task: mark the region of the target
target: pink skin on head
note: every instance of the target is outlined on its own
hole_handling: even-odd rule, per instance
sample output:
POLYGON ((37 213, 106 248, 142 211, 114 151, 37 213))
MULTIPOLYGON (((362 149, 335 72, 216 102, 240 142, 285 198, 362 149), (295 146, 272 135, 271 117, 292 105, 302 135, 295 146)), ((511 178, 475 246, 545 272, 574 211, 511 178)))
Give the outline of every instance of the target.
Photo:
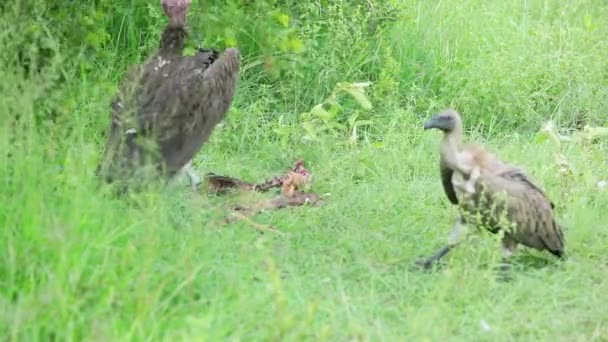
POLYGON ((192 0, 161 0, 161 5, 165 13, 170 20, 170 25, 175 26, 184 26, 186 22, 186 17, 192 0))

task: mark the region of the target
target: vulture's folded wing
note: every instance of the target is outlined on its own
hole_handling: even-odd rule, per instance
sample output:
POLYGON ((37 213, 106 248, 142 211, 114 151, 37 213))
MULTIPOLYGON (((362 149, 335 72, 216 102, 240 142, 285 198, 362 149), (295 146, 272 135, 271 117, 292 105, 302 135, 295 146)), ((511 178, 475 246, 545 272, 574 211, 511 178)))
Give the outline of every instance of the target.
POLYGON ((440 174, 443 188, 447 197, 452 204, 458 204, 458 199, 452 183, 453 170, 448 167, 440 160, 440 174))
POLYGON ((509 180, 517 181, 521 183, 532 189, 537 192, 549 202, 552 209, 554 208, 554 203, 550 200, 548 198, 542 189, 535 184, 530 178, 523 170, 519 168, 512 167, 499 175, 509 180))
POLYGON ((239 70, 239 54, 237 49, 229 49, 218 57, 216 52, 203 51, 192 57, 183 57, 178 60, 172 61, 174 65, 167 67, 168 76, 160 75, 162 82, 157 82, 157 95, 143 104, 153 110, 141 111, 141 120, 143 127, 154 126, 160 148, 170 172, 174 172, 193 157, 199 150, 203 143, 207 141, 216 125, 224 118, 231 104, 235 91, 239 70))
POLYGON ((541 242, 541 246, 533 246, 536 247, 544 247, 552 253, 556 255, 561 256, 564 252, 564 238, 562 230, 558 223, 556 222, 552 208, 552 204, 544 194, 535 186, 530 186, 529 179, 522 180, 512 180, 524 185, 518 192, 516 201, 512 202, 511 209, 516 219, 521 236, 525 236, 532 241, 536 240, 541 242))

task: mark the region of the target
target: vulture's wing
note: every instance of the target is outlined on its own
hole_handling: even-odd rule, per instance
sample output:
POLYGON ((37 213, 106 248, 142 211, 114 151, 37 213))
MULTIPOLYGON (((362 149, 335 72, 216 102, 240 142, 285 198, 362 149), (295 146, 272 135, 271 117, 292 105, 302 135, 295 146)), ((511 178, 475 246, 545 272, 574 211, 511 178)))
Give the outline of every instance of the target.
POLYGON ((214 51, 202 51, 191 57, 181 57, 172 61, 167 67, 168 76, 162 73, 156 76, 160 79, 156 87, 156 96, 149 98, 151 110, 140 112, 143 127, 154 126, 157 131, 161 151, 165 159, 169 172, 174 172, 191 159, 199 150, 203 143, 207 141, 216 125, 224 118, 231 104, 234 94, 239 71, 239 53, 237 49, 228 49, 220 56, 214 51))
MULTIPOLYGON (((118 92, 111 104, 110 119, 110 123, 109 128, 106 134, 106 141, 102 159, 98 165, 97 172, 110 173, 114 172, 107 169, 108 167, 113 168, 118 167, 126 151, 122 145, 125 139, 127 130, 131 128, 137 128, 134 106, 131 96, 139 86, 139 76, 141 72, 141 65, 136 65, 129 68, 126 73, 124 78, 119 87, 118 92)), ((109 173, 106 176, 110 177, 109 173)))
POLYGON ((560 226, 555 220, 553 210, 554 205, 540 188, 532 182, 530 178, 520 168, 511 167, 497 176, 508 183, 499 182, 497 189, 506 189, 512 199, 510 202, 510 211, 513 219, 517 222, 519 233, 519 238, 525 240, 527 245, 532 247, 549 250, 553 254, 560 256, 564 253, 564 237, 560 226))
POLYGON ((171 115, 174 121, 188 123, 183 128, 188 133, 197 135, 218 123, 226 114, 232 102, 239 72, 239 53, 237 49, 228 49, 218 58, 216 53, 201 52, 200 56, 207 56, 196 60, 190 60, 191 66, 181 72, 174 87, 176 92, 175 97, 179 99, 179 104, 176 104, 171 115))
POLYGON ((512 204, 517 208, 515 212, 517 219, 519 229, 522 230, 522 234, 529 237, 530 241, 539 241, 539 243, 535 243, 536 247, 543 247, 559 257, 564 253, 564 236, 561 228, 555 220, 552 208, 552 204, 543 193, 526 178, 522 178, 518 183, 525 186, 519 192, 517 201, 512 204))
POLYGON ((458 199, 455 192, 454 188, 452 184, 452 180, 453 170, 448 167, 441 159, 440 161, 440 174, 443 187, 447 197, 452 204, 458 204, 458 199))
POLYGON ((510 180, 517 181, 523 184, 532 190, 537 192, 549 202, 552 209, 554 208, 554 202, 550 201, 542 189, 535 184, 522 169, 513 167, 500 174, 500 176, 510 180))

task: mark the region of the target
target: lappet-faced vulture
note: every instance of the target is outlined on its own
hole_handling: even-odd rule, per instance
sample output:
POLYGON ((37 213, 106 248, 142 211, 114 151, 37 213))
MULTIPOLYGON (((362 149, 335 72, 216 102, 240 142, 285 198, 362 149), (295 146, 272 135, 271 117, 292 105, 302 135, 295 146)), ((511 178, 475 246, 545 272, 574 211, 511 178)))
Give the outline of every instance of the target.
POLYGON ((137 66, 131 70, 112 106, 112 117, 104 157, 98 169, 107 181, 127 181, 133 178, 138 178, 137 171, 142 170, 144 165, 152 165, 154 172, 160 171, 169 178, 184 169, 194 187, 201 181, 190 168, 192 159, 209 137, 215 127, 225 116, 232 102, 239 73, 239 51, 235 48, 229 48, 221 56, 217 51, 200 49, 194 56, 183 56, 182 52, 187 34, 185 23, 191 0, 161 0, 162 8, 170 20, 162 34, 159 49, 142 65, 137 66))
MULTIPOLYGON (((419 261, 418 264, 428 268, 451 250, 458 242, 463 223, 486 229, 493 233, 502 233, 503 256, 505 260, 513 254, 518 243, 539 250, 545 250, 560 258, 564 256, 564 237, 560 225, 556 222, 553 211, 554 206, 544 193, 520 168, 506 164, 480 146, 472 144, 462 145, 462 122, 460 116, 456 111, 449 109, 434 116, 424 123, 424 129, 440 129, 444 134, 440 144, 440 156, 439 165, 442 184, 449 201, 455 205, 459 205, 461 215, 457 220, 447 245, 428 258, 419 261), (473 191, 467 191, 467 184, 474 184, 473 191)), ((503 265, 508 268, 508 262, 503 265)))

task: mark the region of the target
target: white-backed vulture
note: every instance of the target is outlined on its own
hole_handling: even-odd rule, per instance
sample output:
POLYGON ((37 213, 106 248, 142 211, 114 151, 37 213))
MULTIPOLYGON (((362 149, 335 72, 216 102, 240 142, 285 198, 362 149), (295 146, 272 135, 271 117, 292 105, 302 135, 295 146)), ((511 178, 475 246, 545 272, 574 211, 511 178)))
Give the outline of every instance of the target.
POLYGON ((239 51, 235 48, 229 48, 220 56, 217 51, 201 49, 193 56, 183 56, 182 52, 187 34, 185 26, 190 0, 161 0, 161 4, 169 22, 163 32, 158 51, 149 58, 145 64, 136 66, 129 74, 112 106, 112 119, 107 139, 104 157, 97 170, 109 182, 137 178, 135 172, 148 164, 170 178, 182 170, 186 171, 193 186, 199 185, 200 180, 190 169, 191 160, 207 140, 215 127, 225 116, 232 102, 239 72, 239 51))
POLYGON ((417 263, 426 268, 430 267, 456 245, 462 222, 497 233, 502 232, 503 258, 507 258, 513 254, 518 243, 539 250, 545 250, 558 257, 564 256, 564 236, 561 228, 554 218, 553 204, 539 187, 535 185, 520 168, 506 164, 480 146, 471 144, 462 145, 462 122, 460 116, 456 111, 449 109, 434 116, 424 123, 424 129, 438 129, 444 133, 440 146, 440 159, 439 163, 441 179, 444 190, 450 202, 459 206, 461 215, 457 220, 448 244, 433 255, 417 263), (474 184, 474 193, 466 191, 467 182, 474 184))

